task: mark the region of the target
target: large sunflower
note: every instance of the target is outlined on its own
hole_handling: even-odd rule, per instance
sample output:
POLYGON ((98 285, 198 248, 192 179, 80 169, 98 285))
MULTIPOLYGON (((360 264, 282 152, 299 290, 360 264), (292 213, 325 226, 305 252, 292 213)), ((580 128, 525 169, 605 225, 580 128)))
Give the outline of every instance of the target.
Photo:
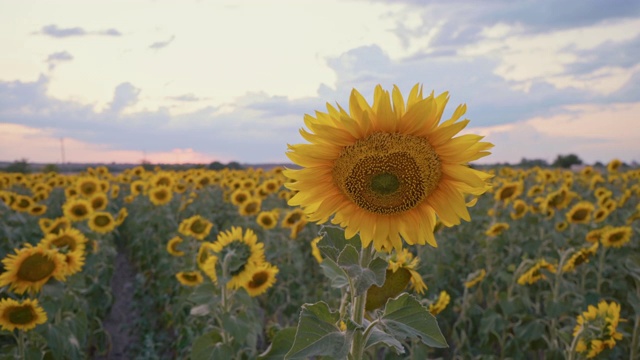
POLYGON ((0 329, 8 331, 12 331, 15 329, 26 331, 30 330, 47 321, 47 316, 42 307, 39 306, 37 299, 25 299, 22 301, 18 301, 8 298, 0 300, 0 329))
POLYGON ((15 249, 16 255, 8 254, 2 261, 6 270, 0 276, 0 287, 10 285, 10 289, 17 294, 22 294, 27 291, 34 293, 39 292, 43 285, 52 277, 58 280, 65 280, 65 257, 56 250, 48 249, 41 245, 34 247, 29 244, 25 244, 25 247, 19 250, 15 249))
POLYGON ((480 141, 483 137, 470 134, 452 138, 468 124, 468 120, 458 121, 467 109, 465 105, 459 106, 450 119, 440 123, 448 97, 448 93, 424 98, 420 86, 416 84, 409 94, 406 104, 398 88, 394 87, 391 95, 380 86, 375 88, 373 107, 354 89, 351 94, 349 114, 341 107, 327 105, 328 113, 316 112, 316 117, 305 115, 305 123, 311 132, 301 129, 301 134, 310 144, 289 145, 288 157, 303 169, 285 171, 286 176, 295 181, 285 184, 288 188, 299 192, 288 201, 291 206, 301 206, 313 222, 327 222, 333 215, 332 222, 345 228, 345 237, 350 238, 359 233, 365 248, 372 242, 377 250, 402 247, 402 239, 409 244, 427 244, 437 246, 433 233, 437 215, 446 226, 460 224, 460 219, 470 220, 464 194, 480 195, 487 190, 489 174, 469 168, 467 163, 487 155, 492 144, 480 141))

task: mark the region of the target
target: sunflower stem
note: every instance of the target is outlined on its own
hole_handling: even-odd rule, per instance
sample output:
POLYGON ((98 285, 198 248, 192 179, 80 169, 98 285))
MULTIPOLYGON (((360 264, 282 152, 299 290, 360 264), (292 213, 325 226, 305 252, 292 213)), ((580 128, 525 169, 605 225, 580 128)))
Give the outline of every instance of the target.
POLYGON ((581 327, 577 334, 575 335, 570 348, 569 351, 569 353, 567 357, 568 360, 573 360, 575 355, 576 351, 575 352, 577 346, 578 340, 583 330, 583 326, 581 326, 581 327))
POLYGON ((638 358, 637 347, 638 349, 638 340, 640 333, 640 315, 636 315, 633 332, 632 334, 630 352, 630 360, 633 360, 638 358))
MULTIPOLYGON (((358 325, 363 325, 366 300, 366 291, 360 295, 355 297, 355 300, 352 305, 353 306, 352 317, 353 322, 358 325)), ((364 351, 365 341, 363 330, 360 328, 355 331, 350 354, 353 359, 362 359, 364 351)), ((372 250, 371 246, 366 248, 362 248, 360 252, 360 265, 364 267, 368 265, 372 258, 372 250)))
POLYGON ((603 280, 603 274, 605 263, 605 261, 606 247, 603 247, 601 252, 600 254, 598 270, 597 279, 597 288, 595 292, 600 293, 601 288, 603 280))
POLYGON ((25 358, 25 347, 24 332, 23 330, 19 330, 18 333, 18 345, 19 359, 24 360, 25 358))

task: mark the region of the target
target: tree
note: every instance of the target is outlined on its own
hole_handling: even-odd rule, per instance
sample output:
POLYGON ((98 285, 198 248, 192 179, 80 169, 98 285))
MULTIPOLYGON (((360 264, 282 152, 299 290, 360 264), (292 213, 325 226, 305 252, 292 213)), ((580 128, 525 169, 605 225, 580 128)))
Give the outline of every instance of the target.
POLYGON ((558 155, 554 162, 553 162, 552 166, 556 167, 569 168, 573 165, 579 165, 583 163, 583 162, 577 155, 573 154, 569 154, 567 155, 558 155))
POLYGON ((542 159, 530 159, 522 158, 519 164, 517 164, 521 167, 527 168, 531 168, 536 166, 541 167, 546 167, 548 166, 548 162, 546 160, 542 159))
POLYGON ((23 158, 24 159, 14 161, 13 163, 7 166, 4 170, 5 171, 11 173, 21 173, 26 174, 30 172, 31 170, 29 165, 28 160, 23 158))

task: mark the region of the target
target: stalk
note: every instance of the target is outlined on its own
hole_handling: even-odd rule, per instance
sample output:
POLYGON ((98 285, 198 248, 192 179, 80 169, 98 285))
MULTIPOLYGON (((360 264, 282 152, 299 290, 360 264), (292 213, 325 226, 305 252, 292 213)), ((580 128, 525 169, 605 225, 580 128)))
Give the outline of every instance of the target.
MULTIPOLYGON (((351 350, 351 358, 358 360, 363 358, 364 348, 366 340, 362 329, 357 329, 354 334, 351 350)), ((364 316, 366 300, 366 291, 362 295, 356 296, 353 304, 352 319, 357 325, 363 325, 364 316)), ((368 265, 372 258, 372 248, 362 248, 360 254, 360 264, 364 267, 368 265)))

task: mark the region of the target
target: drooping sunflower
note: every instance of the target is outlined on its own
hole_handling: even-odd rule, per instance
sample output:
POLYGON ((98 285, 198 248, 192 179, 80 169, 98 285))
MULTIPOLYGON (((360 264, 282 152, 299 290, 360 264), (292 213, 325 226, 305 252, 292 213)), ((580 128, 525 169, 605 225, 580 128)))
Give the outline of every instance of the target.
POLYGON ((420 261, 419 257, 414 257, 413 254, 405 248, 392 254, 388 261, 388 269, 394 272, 398 271, 400 269, 408 270, 410 274, 410 281, 411 289, 422 295, 428 288, 421 275, 417 271, 420 261))
POLYGON ((179 232, 184 235, 193 237, 199 240, 204 240, 209 234, 213 226, 213 224, 208 220, 199 215, 195 215, 182 221, 179 228, 179 232))
POLYGON ((185 255, 184 251, 179 250, 178 247, 183 241, 182 237, 177 236, 172 237, 167 244, 166 248, 169 254, 173 256, 179 257, 185 255))
POLYGON ((552 273, 556 273, 556 269, 555 265, 548 263, 545 259, 540 259, 531 267, 523 274, 518 278, 517 283, 520 285, 530 285, 535 283, 538 281, 546 278, 545 274, 541 271, 544 269, 552 273))
POLYGON ((262 228, 266 230, 273 229, 277 224, 278 219, 276 213, 272 211, 263 211, 257 216, 256 221, 262 228))
POLYGON ((230 277, 226 287, 230 288, 237 289, 250 280, 254 268, 259 265, 265 262, 264 253, 264 244, 258 242, 257 235, 250 229, 246 229, 243 235, 242 227, 232 227, 231 230, 224 231, 219 233, 216 241, 211 245, 211 249, 215 252, 220 262, 224 262, 229 257, 227 261, 228 268, 227 270, 230 277))
POLYGON ((66 217, 62 217, 54 219, 47 219, 45 218, 39 219, 39 225, 42 231, 46 235, 51 233, 55 234, 71 227, 71 221, 66 217))
POLYGON ((485 278, 486 274, 486 270, 484 269, 480 269, 468 275, 466 280, 464 284, 465 288, 471 288, 473 287, 479 283, 485 278))
POLYGON ((127 217, 128 216, 128 212, 127 208, 124 208, 124 207, 120 209, 115 220, 117 226, 121 225, 127 217))
POLYGON ((510 227, 508 223, 499 222, 492 225, 491 226, 485 233, 488 236, 493 237, 497 236, 501 234, 505 231, 509 229, 509 227, 510 227))
POLYGON ((495 192, 494 199, 497 201, 501 201, 507 203, 516 199, 523 191, 524 186, 522 181, 517 181, 504 184, 502 187, 495 192))
POLYGON ((149 191, 149 198, 154 205, 159 206, 168 204, 172 200, 173 196, 173 192, 171 187, 163 185, 159 185, 161 186, 156 186, 152 187, 149 191))
POLYGON ((65 216, 74 222, 82 221, 88 218, 93 210, 89 201, 84 199, 78 198, 72 198, 67 200, 63 207, 63 212, 65 216))
POLYGON ((271 264, 264 262, 257 266, 252 269, 252 273, 249 277, 249 280, 241 286, 249 293, 250 296, 254 297, 262 294, 268 290, 276 281, 276 275, 279 271, 279 269, 271 264))
POLYGON ((574 271, 576 267, 582 264, 589 262, 591 258, 595 255, 599 246, 599 242, 595 242, 593 245, 587 248, 583 248, 579 250, 571 256, 563 266, 562 268, 562 272, 569 272, 574 271))
POLYGON ((607 348, 612 349, 615 345, 617 340, 621 340, 623 336, 617 329, 620 319, 620 305, 615 302, 608 303, 603 300, 598 303, 597 309, 594 305, 589 305, 587 311, 577 316, 577 323, 574 328, 573 335, 578 341, 575 349, 578 353, 586 355, 586 358, 593 358, 607 348))
POLYGON ((281 223, 281 227, 286 228, 290 228, 292 227, 301 220, 306 218, 304 211, 300 209, 294 209, 286 214, 283 219, 281 223))
POLYGON ((610 226, 605 226, 605 227, 597 229, 592 230, 587 233, 585 237, 585 241, 592 243, 597 243, 601 240, 603 233, 611 228, 610 226))
POLYGON ((437 299, 435 300, 429 305, 428 309, 431 314, 435 316, 445 310, 448 305, 450 301, 450 296, 445 290, 441 291, 437 299))
POLYGON ((422 88, 417 84, 410 92, 406 104, 398 88, 394 87, 391 95, 380 86, 375 87, 373 107, 354 89, 351 94, 348 114, 343 108, 327 105, 328 113, 316 112, 316 117, 305 115, 305 123, 311 132, 300 129, 301 134, 310 144, 289 145, 288 157, 303 169, 285 171, 285 175, 294 181, 285 185, 298 193, 288 201, 291 206, 301 206, 312 221, 324 223, 332 217, 331 222, 345 228, 345 236, 350 239, 359 232, 364 248, 372 242, 377 250, 402 249, 402 238, 408 244, 427 244, 437 246, 433 232, 437 215, 446 226, 458 225, 461 219, 470 220, 464 194, 480 195, 488 189, 489 174, 469 168, 467 163, 487 155, 492 144, 480 141, 483 137, 471 134, 453 137, 468 124, 468 120, 458 121, 466 111, 466 105, 459 106, 448 121, 440 122, 448 97, 447 93, 423 97, 422 88))
POLYGON ((21 250, 15 249, 16 255, 8 254, 2 261, 6 270, 0 276, 0 287, 10 285, 10 290, 18 294, 22 294, 27 291, 34 293, 39 292, 43 285, 52 277, 61 281, 65 279, 65 267, 64 256, 55 249, 48 249, 41 245, 35 246, 26 244, 21 250))
POLYGON ((520 199, 518 199, 514 201, 513 206, 513 210, 510 214, 510 217, 514 220, 520 219, 525 216, 529 208, 526 202, 520 199))
POLYGON ((0 300, 0 326, 2 330, 9 331, 16 329, 24 331, 28 331, 34 329, 37 325, 44 324, 47 320, 47 316, 43 309, 38 303, 38 299, 26 299, 19 301, 7 298, 0 300))
POLYGON ((566 218, 569 223, 575 223, 588 224, 591 220, 591 214, 595 207, 591 202, 587 201, 582 201, 575 204, 566 214, 566 218))
POLYGON ((611 227, 603 231, 601 239, 602 245, 605 247, 613 247, 618 248, 622 246, 630 241, 633 230, 630 226, 624 226, 620 227, 611 227))
POLYGON ((323 261, 322 255, 319 248, 318 247, 318 243, 322 238, 322 236, 318 236, 311 241, 312 256, 315 258, 318 263, 322 263, 323 261))
POLYGON ((196 270, 197 271, 179 272, 176 275, 177 280, 183 285, 188 286, 196 286, 202 283, 203 282, 203 278, 201 273, 200 272, 196 270))
POLYGON ((111 213, 102 211, 96 211, 91 214, 88 221, 89 228, 93 231, 97 233, 104 234, 108 233, 114 230, 117 224, 111 213))

